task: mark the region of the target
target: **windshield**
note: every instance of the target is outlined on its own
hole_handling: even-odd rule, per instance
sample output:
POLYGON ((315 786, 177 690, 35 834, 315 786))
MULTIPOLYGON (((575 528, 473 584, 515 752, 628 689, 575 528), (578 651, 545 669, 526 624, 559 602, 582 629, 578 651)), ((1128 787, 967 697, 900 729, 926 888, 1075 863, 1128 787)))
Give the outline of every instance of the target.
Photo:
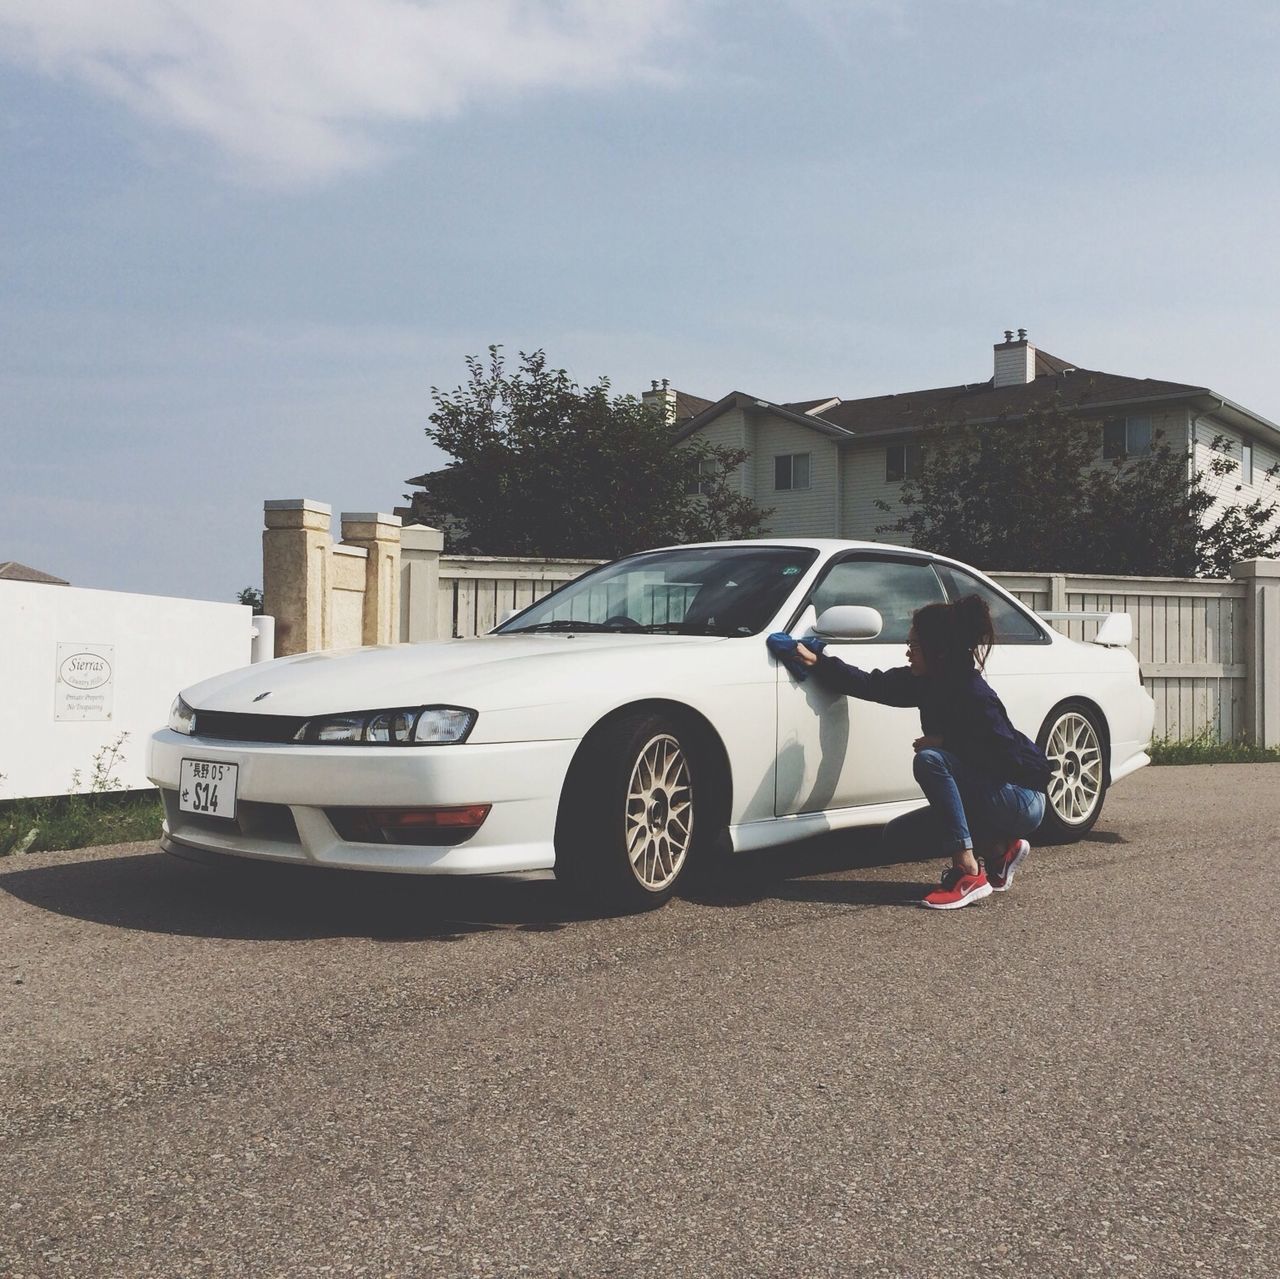
POLYGON ((734 636, 756 635, 774 617, 818 553, 805 547, 773 547, 715 546, 644 553, 611 563, 576 580, 497 629, 502 634, 561 631, 605 631, 734 636))

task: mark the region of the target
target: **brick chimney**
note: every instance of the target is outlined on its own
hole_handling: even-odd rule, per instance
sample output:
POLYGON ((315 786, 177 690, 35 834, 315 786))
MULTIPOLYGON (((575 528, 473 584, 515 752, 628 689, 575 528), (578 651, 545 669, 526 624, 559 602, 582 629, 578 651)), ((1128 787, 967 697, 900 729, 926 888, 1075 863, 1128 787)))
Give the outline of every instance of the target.
POLYGON ((642 402, 646 405, 654 407, 661 413, 665 422, 669 424, 675 421, 677 409, 676 402, 676 391, 670 387, 669 380, 665 378, 659 383, 656 379, 651 382, 651 390, 642 393, 642 402))
POLYGON ((1034 381, 1036 348, 1027 339, 1025 329, 1018 329, 1016 341, 1012 330, 1005 330, 1003 342, 994 345, 994 388, 1027 384, 1034 381))

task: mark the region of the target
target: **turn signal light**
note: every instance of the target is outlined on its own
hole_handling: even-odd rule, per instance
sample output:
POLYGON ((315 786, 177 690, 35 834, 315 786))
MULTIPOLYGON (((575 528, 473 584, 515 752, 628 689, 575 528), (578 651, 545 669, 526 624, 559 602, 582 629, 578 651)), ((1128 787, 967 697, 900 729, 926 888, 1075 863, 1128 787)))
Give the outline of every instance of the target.
POLYGON ((349 842, 380 843, 418 845, 446 845, 460 842, 475 833, 483 824, 492 808, 490 804, 405 809, 380 809, 345 808, 327 809, 326 814, 340 838, 349 842))

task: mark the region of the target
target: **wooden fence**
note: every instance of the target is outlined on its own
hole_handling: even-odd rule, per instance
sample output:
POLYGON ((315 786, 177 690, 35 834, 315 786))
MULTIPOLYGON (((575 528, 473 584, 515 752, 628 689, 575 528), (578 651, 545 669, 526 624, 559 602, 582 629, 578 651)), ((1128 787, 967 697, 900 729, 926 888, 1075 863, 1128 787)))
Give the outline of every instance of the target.
MULTIPOLYGON (((265 504, 264 583, 268 611, 277 617, 276 655, 351 645, 445 639, 483 634, 495 627, 508 610, 519 610, 581 574, 600 561, 443 555, 443 534, 427 527, 401 528, 397 517, 374 512, 341 515, 342 543, 333 542, 329 506, 306 499, 289 499, 265 504)), ((1230 579, 1141 578, 993 572, 991 577, 1039 612, 1127 612, 1134 622, 1132 649, 1156 706, 1155 735, 1181 741, 1206 733, 1280 747, 1280 560, 1257 560, 1237 564, 1230 579)), ((1087 641, 1096 633, 1097 621, 1053 621, 1071 637, 1087 641)), ((682 605, 655 586, 649 603, 655 618, 682 605)), ((604 588, 588 605, 587 620, 617 611, 604 588)))
MULTIPOLYGON (((1037 611, 1124 612, 1133 620, 1134 640, 1130 647, 1139 662, 1143 680, 1156 706, 1155 736, 1186 740, 1207 731, 1223 741, 1239 738, 1247 726, 1248 665, 1246 611, 1248 584, 1239 580, 1152 578, 991 573, 1002 586, 1037 611)), ((1073 638, 1087 641, 1097 633, 1098 621, 1059 621, 1052 624, 1073 638)))
MULTIPOLYGON (((1155 736, 1184 740, 1206 733, 1225 741, 1253 737, 1266 702, 1272 703, 1271 732, 1280 734, 1280 657, 1277 653, 1264 677, 1253 678, 1252 645, 1262 654, 1261 618, 1256 636, 1250 616, 1251 601, 1260 610, 1251 574, 1229 580, 997 573, 988 574, 1030 607, 1041 612, 1126 612, 1133 619, 1134 639, 1131 647, 1156 706, 1155 736)), ((523 608, 600 562, 595 560, 550 560, 455 556, 439 556, 437 601, 432 618, 415 625, 407 610, 402 613, 402 639, 436 639, 482 634, 496 626, 506 610, 523 608)), ((1085 642, 1095 636, 1099 622, 1062 620, 1051 623, 1071 637, 1085 642)), ((1272 648, 1280 638, 1280 623, 1272 623, 1272 648)), ((404 556, 408 562, 413 554, 406 545, 404 556)))

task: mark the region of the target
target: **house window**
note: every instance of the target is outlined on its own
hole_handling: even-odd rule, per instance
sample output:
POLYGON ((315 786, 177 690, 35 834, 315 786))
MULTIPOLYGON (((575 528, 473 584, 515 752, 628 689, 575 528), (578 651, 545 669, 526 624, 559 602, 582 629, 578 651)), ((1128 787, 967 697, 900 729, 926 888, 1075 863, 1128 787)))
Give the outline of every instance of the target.
POLYGON ((1150 455, 1152 442, 1152 425, 1150 416, 1137 416, 1133 417, 1107 419, 1103 425, 1103 459, 1119 459, 1150 455))
POLYGON ((701 495, 707 495, 711 493, 716 472, 716 464, 710 460, 703 459, 698 461, 694 470, 686 484, 686 494, 690 496, 701 495))
POLYGON ((810 489, 810 454, 806 453, 791 454, 775 456, 775 490, 810 489))
POLYGON ((915 478, 920 474, 921 454, 921 445, 913 443, 886 447, 886 481, 898 481, 908 478, 915 478))
POLYGON ((1241 474, 1243 484, 1253 485, 1253 448, 1250 442, 1244 441, 1241 447, 1241 474))

